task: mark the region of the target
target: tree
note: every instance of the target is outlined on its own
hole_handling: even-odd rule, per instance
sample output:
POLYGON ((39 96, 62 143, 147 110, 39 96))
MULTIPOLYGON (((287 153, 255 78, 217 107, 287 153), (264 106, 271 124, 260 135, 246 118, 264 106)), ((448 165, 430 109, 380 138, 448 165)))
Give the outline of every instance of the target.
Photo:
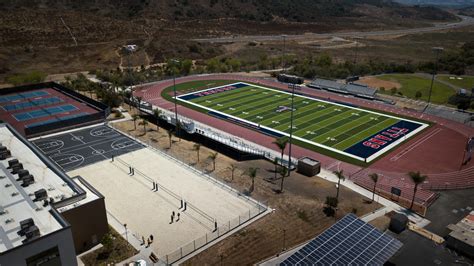
POLYGON ((275 181, 277 179, 278 167, 278 160, 280 160, 276 157, 275 157, 273 162, 274 164, 275 169, 274 170, 274 177, 275 181))
POLYGON ((136 121, 141 117, 137 114, 134 114, 132 117, 134 124, 134 130, 136 130, 136 121))
POLYGON ((136 97, 137 101, 137 110, 140 114, 141 113, 140 106, 141 108, 141 103, 143 98, 139 96, 136 97))
POLYGON ((248 170, 248 174, 251 179, 252 183, 251 184, 250 192, 253 192, 254 188, 255 179, 257 175, 257 173, 259 168, 250 167, 248 170))
POLYGON ((193 148, 197 153, 197 162, 201 161, 200 160, 200 152, 201 144, 197 143, 196 142, 193 146, 193 148))
POLYGON ((170 149, 172 145, 172 141, 173 131, 174 133, 173 129, 167 129, 167 132, 169 140, 169 147, 170 149))
POLYGON ((147 133, 146 128, 147 124, 148 126, 148 121, 144 119, 142 119, 139 124, 142 125, 143 125, 144 131, 145 136, 146 135, 146 131, 147 133))
POLYGON ((155 116, 157 124, 157 131, 159 131, 159 121, 161 114, 162 116, 162 111, 159 109, 153 109, 153 115, 155 116))
POLYGON ((409 209, 412 210, 414 203, 415 198, 418 187, 418 185, 424 182, 427 178, 427 176, 425 175, 420 175, 422 174, 418 171, 416 172, 409 172, 408 175, 414 183, 414 191, 412 201, 410 206, 409 209))
POLYGON ((230 164, 230 166, 226 168, 230 171, 231 171, 231 181, 233 181, 234 177, 234 173, 237 168, 238 167, 234 164, 230 164))
POLYGON ((281 150, 281 165, 283 165, 283 161, 284 151, 288 142, 288 138, 284 137, 279 137, 281 138, 277 138, 273 143, 281 150))
POLYGON ((370 174, 369 175, 369 176, 374 183, 373 192, 372 203, 374 200, 376 188, 376 185, 378 181, 378 174, 374 173, 370 174))
POLYGON ((279 172, 279 173, 281 177, 280 189, 280 193, 284 192, 283 191, 283 187, 284 179, 288 172, 288 169, 285 167, 280 167, 279 172))
POLYGON ((208 157, 212 162, 213 163, 213 167, 212 171, 216 170, 215 169, 216 160, 218 155, 218 154, 216 151, 215 153, 211 153, 208 157))
POLYGON ((333 171, 333 175, 334 173, 338 179, 337 192, 336 198, 338 199, 339 195, 340 184, 341 180, 343 181, 345 180, 345 176, 343 174, 343 170, 338 170, 340 171, 333 171))
POLYGON ((328 196, 326 198, 325 204, 327 205, 323 208, 323 212, 329 217, 335 216, 336 211, 338 204, 338 200, 336 197, 332 197, 328 196))
POLYGON ((422 97, 422 92, 420 91, 416 91, 415 96, 416 99, 418 99, 422 97))

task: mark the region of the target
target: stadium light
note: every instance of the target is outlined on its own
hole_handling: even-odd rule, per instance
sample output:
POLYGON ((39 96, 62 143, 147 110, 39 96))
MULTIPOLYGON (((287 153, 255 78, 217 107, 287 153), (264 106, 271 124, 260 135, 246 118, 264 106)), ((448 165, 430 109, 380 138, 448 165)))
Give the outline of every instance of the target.
POLYGON ((437 73, 438 64, 439 60, 439 54, 445 49, 441 47, 433 47, 432 49, 435 53, 436 54, 436 58, 434 68, 432 75, 432 77, 429 94, 428 101, 428 103, 425 109, 429 106, 431 99, 432 92, 435 76, 437 73))
MULTIPOLYGON (((178 137, 179 130, 178 121, 177 104, 177 100, 176 85, 175 80, 176 76, 175 69, 173 66, 173 88, 174 94, 175 116, 176 130, 176 134, 178 137)), ((170 61, 177 64, 178 62, 179 64, 179 60, 175 59, 173 59, 170 61)))
POLYGON ((292 147, 293 123, 294 105, 294 104, 295 84, 290 83, 291 89, 292 87, 291 106, 290 125, 290 131, 289 146, 288 165, 288 177, 290 176, 291 172, 291 159, 292 147))
POLYGON ((285 58, 286 52, 286 39, 287 35, 281 35, 281 36, 283 39, 283 55, 282 62, 283 68, 283 72, 286 73, 286 62, 285 58))

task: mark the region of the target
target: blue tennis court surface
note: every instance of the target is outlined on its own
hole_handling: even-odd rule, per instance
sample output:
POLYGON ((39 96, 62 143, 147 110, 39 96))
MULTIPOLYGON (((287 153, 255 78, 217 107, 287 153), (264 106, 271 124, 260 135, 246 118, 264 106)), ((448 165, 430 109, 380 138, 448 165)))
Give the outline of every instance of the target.
POLYGON ((30 92, 18 93, 14 95, 9 95, 0 97, 0 103, 9 102, 19 100, 32 98, 49 95, 49 93, 45 91, 34 91, 30 92))
POLYGON ((349 214, 307 244, 280 264, 281 265, 379 265, 383 265, 400 249, 403 244, 389 235, 381 232, 373 226, 361 220, 353 214, 349 214))
POLYGON ((48 105, 55 104, 63 102, 63 100, 57 97, 50 97, 52 98, 47 98, 37 99, 25 102, 15 103, 17 104, 11 104, 3 106, 1 107, 6 111, 13 111, 20 110, 28 108, 43 106, 48 105))
POLYGON ((79 113, 77 114, 72 115, 56 118, 55 118, 44 121, 32 123, 25 126, 27 128, 43 125, 44 125, 60 121, 64 121, 75 118, 89 115, 89 113, 79 113))
POLYGON ((68 105, 64 105, 45 108, 38 110, 27 112, 20 113, 16 114, 13 115, 17 121, 23 121, 38 118, 45 117, 62 113, 78 110, 78 108, 73 105, 69 104, 68 105))

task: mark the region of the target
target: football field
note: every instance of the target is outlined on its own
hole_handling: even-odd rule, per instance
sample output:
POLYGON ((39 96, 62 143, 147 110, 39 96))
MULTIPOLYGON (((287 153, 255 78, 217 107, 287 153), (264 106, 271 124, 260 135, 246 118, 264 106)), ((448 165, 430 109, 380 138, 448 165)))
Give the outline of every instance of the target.
MULTIPOLYGON (((362 161, 369 162, 373 160, 428 126, 423 123, 359 108, 351 105, 323 100, 301 95, 295 95, 293 106, 293 137, 306 145, 311 145, 362 161)), ((290 93, 278 90, 241 82, 231 84, 189 93, 178 96, 178 100, 206 110, 209 115, 232 121, 276 137, 289 136, 290 131, 292 99, 290 93)))

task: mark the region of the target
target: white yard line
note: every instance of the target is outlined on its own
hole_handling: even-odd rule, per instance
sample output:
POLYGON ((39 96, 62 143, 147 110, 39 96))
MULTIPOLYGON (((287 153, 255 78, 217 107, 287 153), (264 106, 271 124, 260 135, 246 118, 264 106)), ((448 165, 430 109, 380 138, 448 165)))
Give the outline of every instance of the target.
MULTIPOLYGON (((406 119, 359 108, 349 106, 327 101, 322 100, 300 95, 296 95, 295 97, 299 97, 309 99, 309 100, 323 102, 329 104, 343 107, 373 114, 379 116, 383 116, 396 119, 397 120, 406 121, 421 125, 420 127, 406 135, 406 137, 398 139, 367 158, 366 159, 319 143, 297 136, 293 136, 293 138, 337 153, 362 161, 370 162, 383 154, 407 139, 416 134, 428 126, 429 125, 423 123, 406 119)), ((231 86, 239 83, 258 88, 291 95, 291 93, 264 87, 243 82, 234 83, 212 88, 206 89, 177 96, 177 100, 196 106, 200 108, 226 116, 236 120, 244 122, 254 126, 266 129, 285 136, 289 136, 288 133, 255 123, 248 120, 213 109, 190 101, 181 99, 181 97, 194 94, 227 86, 231 86)))

